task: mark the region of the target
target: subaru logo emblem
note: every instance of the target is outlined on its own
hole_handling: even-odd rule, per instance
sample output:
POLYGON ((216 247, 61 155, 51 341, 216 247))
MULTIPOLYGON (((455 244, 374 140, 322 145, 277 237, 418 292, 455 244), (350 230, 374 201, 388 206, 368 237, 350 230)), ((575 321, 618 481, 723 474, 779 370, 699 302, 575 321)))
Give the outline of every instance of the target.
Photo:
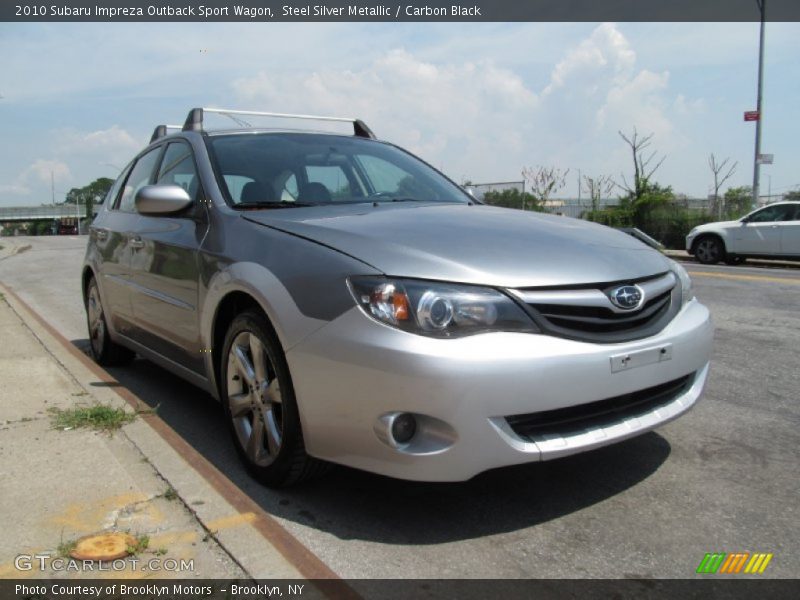
POLYGON ((642 290, 637 286, 628 285, 615 288, 609 293, 609 297, 613 304, 622 309, 629 310, 635 309, 639 307, 643 298, 642 290))

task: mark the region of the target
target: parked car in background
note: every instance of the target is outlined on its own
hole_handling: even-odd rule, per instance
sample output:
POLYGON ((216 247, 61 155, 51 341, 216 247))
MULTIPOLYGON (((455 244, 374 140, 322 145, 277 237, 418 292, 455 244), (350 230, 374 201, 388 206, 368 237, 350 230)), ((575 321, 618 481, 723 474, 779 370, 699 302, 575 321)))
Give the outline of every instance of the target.
POLYGON ((354 135, 246 128, 209 132, 203 125, 205 111, 250 118, 270 114, 193 108, 181 131, 171 134, 159 125, 149 145, 124 169, 92 225, 82 275, 91 351, 100 365, 122 364, 140 354, 204 389, 222 402, 234 445, 251 474, 270 486, 290 485, 314 473, 327 461, 410 480, 461 481, 490 468, 562 457, 627 439, 677 418, 693 406, 703 391, 709 368, 713 329, 708 310, 694 298, 685 268, 623 232, 580 220, 482 205, 430 165, 394 145, 378 141, 363 121, 328 117, 352 124, 354 135))
POLYGON ((748 258, 766 258, 800 260, 800 202, 777 202, 756 210, 737 220, 703 224, 691 230, 686 237, 686 250, 702 264, 714 264, 721 261, 731 264, 737 264, 748 258))

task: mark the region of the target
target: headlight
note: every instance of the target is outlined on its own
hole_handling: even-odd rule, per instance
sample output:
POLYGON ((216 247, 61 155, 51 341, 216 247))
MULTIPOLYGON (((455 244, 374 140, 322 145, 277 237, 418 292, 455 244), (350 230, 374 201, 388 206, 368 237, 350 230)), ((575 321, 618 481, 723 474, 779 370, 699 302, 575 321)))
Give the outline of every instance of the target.
POLYGON ((436 337, 455 337, 490 331, 511 331, 538 332, 537 328, 529 316, 510 298, 493 289, 479 287, 374 277, 354 277, 349 280, 350 289, 357 303, 370 316, 383 323, 413 333, 436 337))
POLYGON ((682 297, 682 306, 684 305, 694 297, 691 280, 688 273, 684 267, 676 261, 671 261, 672 263, 671 267, 673 272, 678 276, 681 285, 682 297))

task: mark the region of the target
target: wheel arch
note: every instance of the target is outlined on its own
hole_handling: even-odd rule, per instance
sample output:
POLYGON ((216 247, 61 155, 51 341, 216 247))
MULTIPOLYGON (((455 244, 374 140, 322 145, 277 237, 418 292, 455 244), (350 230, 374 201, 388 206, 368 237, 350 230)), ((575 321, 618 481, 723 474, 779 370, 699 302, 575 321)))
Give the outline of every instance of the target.
POLYGON ((97 280, 97 278, 93 268, 89 265, 85 265, 82 271, 81 282, 81 286, 82 296, 84 304, 86 303, 89 283, 91 279, 97 280))
POLYGON ((691 249, 693 256, 696 252, 697 246, 703 239, 711 238, 715 238, 719 240, 725 253, 729 252, 727 240, 725 235, 718 231, 709 231, 698 234, 692 243, 691 249))
POLYGON ((240 314, 248 310, 257 310, 264 316, 268 324, 274 331, 274 327, 267 312, 254 296, 244 290, 232 290, 222 297, 216 308, 212 323, 212 327, 210 335, 210 343, 212 367, 214 375, 215 387, 220 398, 222 390, 221 391, 218 373, 220 372, 223 346, 226 334, 233 320, 240 314))

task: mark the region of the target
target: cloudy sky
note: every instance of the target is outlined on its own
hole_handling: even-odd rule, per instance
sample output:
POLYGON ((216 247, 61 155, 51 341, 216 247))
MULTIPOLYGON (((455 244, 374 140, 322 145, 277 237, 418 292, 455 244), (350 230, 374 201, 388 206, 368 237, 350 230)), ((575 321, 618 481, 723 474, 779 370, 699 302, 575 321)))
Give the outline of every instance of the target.
MULTIPOLYGON (((752 184, 754 123, 743 123, 742 111, 755 108, 758 24, 650 23, 592 24, 310 24, 144 24, 1 24, 0 29, 0 132, 0 206, 50 203, 52 176, 58 202, 68 190, 102 176, 113 177, 147 141, 156 123, 182 123, 189 108, 201 106, 356 116, 365 120, 379 137, 407 147, 458 181, 489 182, 519 180, 522 167, 547 164, 570 170, 569 183, 561 195, 577 196, 577 173, 619 177, 631 171, 630 156, 617 130, 654 133, 653 148, 666 158, 655 179, 689 196, 706 196, 712 179, 706 162, 709 152, 740 163, 731 185, 752 184)), ((762 151, 775 154, 775 165, 762 167, 762 192, 779 193, 800 186, 800 23, 769 23, 767 29, 764 125, 762 151)))

